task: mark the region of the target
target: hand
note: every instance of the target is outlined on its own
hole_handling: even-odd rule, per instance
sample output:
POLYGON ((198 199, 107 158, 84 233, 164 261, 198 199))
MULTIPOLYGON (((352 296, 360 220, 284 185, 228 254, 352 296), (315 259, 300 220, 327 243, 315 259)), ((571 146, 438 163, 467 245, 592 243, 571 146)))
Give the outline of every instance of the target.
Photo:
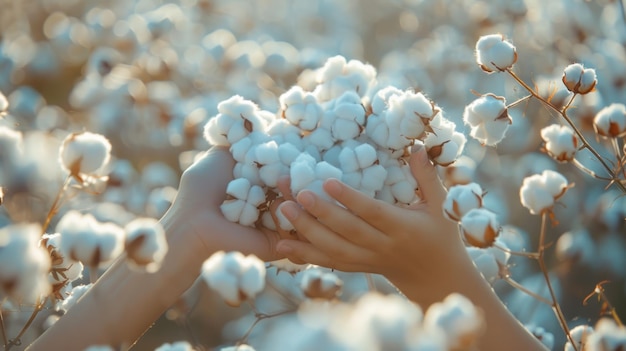
POLYGON ((304 261, 344 271, 361 271, 383 274, 409 296, 424 303, 430 303, 446 296, 450 289, 455 283, 451 281, 437 285, 432 282, 455 278, 453 272, 461 265, 472 266, 455 224, 444 217, 442 207, 446 192, 438 177, 423 148, 412 154, 409 163, 413 175, 418 182, 422 197, 421 202, 403 208, 376 199, 372 199, 340 182, 332 179, 325 182, 324 190, 345 207, 325 201, 311 191, 303 191, 296 195, 296 202, 288 201, 279 208, 292 223, 300 235, 309 241, 281 240, 278 244, 278 251, 294 261, 304 261), (438 291, 427 291, 431 288, 438 291))
POLYGON ((165 216, 189 228, 189 234, 200 240, 207 249, 207 257, 218 250, 231 251, 240 251, 246 254, 254 254, 260 258, 269 261, 281 258, 275 250, 279 237, 277 233, 264 229, 260 230, 228 221, 221 213, 220 206, 226 197, 226 187, 233 178, 232 171, 235 162, 227 150, 220 147, 213 147, 183 173, 181 180, 178 194, 171 208, 165 216))

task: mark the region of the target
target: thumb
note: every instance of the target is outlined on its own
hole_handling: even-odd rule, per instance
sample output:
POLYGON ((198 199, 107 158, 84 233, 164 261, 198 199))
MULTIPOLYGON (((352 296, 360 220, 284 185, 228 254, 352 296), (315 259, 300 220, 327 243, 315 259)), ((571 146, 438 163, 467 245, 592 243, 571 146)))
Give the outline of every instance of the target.
POLYGON ((431 204, 442 204, 446 196, 446 190, 440 179, 436 168, 429 159, 425 148, 422 143, 414 145, 408 162, 410 167, 411 173, 418 183, 418 187, 426 201, 431 204))

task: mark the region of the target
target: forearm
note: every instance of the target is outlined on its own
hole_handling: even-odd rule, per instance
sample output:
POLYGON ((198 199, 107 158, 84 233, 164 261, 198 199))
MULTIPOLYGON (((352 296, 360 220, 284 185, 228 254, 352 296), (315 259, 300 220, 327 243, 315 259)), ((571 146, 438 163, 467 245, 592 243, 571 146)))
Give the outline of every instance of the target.
POLYGON ((169 249, 160 270, 153 274, 137 272, 130 269, 123 259, 111 266, 83 298, 28 348, 29 351, 44 350, 81 350, 91 345, 100 344, 127 347, 133 344, 154 322, 194 281, 198 276, 202 262, 209 255, 208 250, 200 240, 194 240, 194 235, 190 235, 186 223, 179 220, 180 216, 166 215, 161 221, 167 233, 169 249))
POLYGON ((482 351, 514 350, 545 350, 544 346, 524 328, 522 324, 511 314, 493 290, 476 269, 469 258, 462 257, 446 275, 439 275, 440 280, 427 287, 415 285, 409 274, 402 277, 389 277, 391 282, 410 299, 426 308, 435 302, 441 301, 449 294, 455 292, 459 293, 470 299, 474 304, 482 310, 486 328, 483 334, 479 339, 478 349, 482 351))

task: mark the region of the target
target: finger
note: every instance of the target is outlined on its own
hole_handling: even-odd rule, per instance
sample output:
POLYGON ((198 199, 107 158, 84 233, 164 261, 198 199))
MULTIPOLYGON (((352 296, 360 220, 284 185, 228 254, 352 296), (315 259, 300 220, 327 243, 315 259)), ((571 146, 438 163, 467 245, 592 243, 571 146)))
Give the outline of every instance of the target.
POLYGON ((420 145, 419 149, 413 151, 409 159, 409 165, 413 176, 416 180, 419 188, 426 202, 430 204, 442 204, 446 196, 446 191, 440 179, 437 171, 435 167, 429 159, 425 148, 420 145))
POLYGON ((348 210, 334 203, 329 202, 323 199, 311 191, 305 190, 299 193, 296 198, 299 204, 319 221, 331 230, 339 234, 349 241, 360 247, 366 248, 370 250, 374 250, 384 245, 390 240, 388 236, 372 226, 348 210))
POLYGON ((307 212, 300 208, 299 205, 291 201, 287 201, 279 209, 292 224, 299 234, 303 236, 317 248, 326 254, 331 257, 344 257, 356 261, 360 260, 367 255, 368 251, 364 248, 358 246, 348 241, 340 235, 332 231, 307 212))
POLYGON ((295 229, 291 230, 286 230, 281 228, 280 221, 277 215, 277 211, 279 211, 280 205, 287 201, 283 198, 276 198, 272 203, 269 208, 270 214, 276 228, 276 231, 279 235, 281 239, 292 239, 307 240, 300 235, 299 236, 295 229))
POLYGON ((278 179, 277 186, 278 189, 286 200, 290 200, 295 201, 295 200, 291 192, 290 183, 290 177, 288 176, 283 176, 278 179))
POLYGON ((293 240, 280 240, 277 245, 277 251, 281 254, 286 256, 289 260, 294 261, 305 262, 325 267, 342 271, 351 272, 366 271, 363 266, 356 264, 344 262, 343 260, 339 260, 334 256, 329 255, 312 244, 293 240))
POLYGON ((371 198, 359 191, 335 179, 329 179, 324 182, 323 187, 328 194, 343 205, 355 215, 379 231, 388 235, 390 234, 390 229, 394 227, 394 223, 405 220, 407 210, 393 205, 380 200, 371 198))
POLYGON ((226 196, 226 188, 233 176, 232 172, 235 162, 226 148, 220 147, 212 147, 192 165, 182 173, 177 199, 183 200, 187 202, 186 206, 201 207, 209 206, 214 209, 220 206, 226 196))

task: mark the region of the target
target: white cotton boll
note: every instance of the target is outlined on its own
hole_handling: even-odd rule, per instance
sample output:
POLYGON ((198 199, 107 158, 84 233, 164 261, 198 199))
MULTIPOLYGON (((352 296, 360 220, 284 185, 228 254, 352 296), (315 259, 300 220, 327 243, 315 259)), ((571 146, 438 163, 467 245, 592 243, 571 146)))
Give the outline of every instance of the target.
POLYGON ((379 146, 384 148, 388 148, 387 141, 389 138, 389 127, 385 122, 385 118, 378 115, 373 115, 373 114, 368 117, 368 120, 366 126, 365 133, 379 146))
POLYGON ((593 122, 596 133, 604 137, 613 138, 617 138, 626 136, 626 106, 621 103, 612 103, 612 104, 601 109, 596 115, 593 122))
POLYGON ((251 205, 251 204, 246 202, 244 206, 240 215, 238 223, 245 226, 253 226, 256 221, 258 220, 259 216, 259 209, 255 206, 251 205))
POLYGON ((238 170, 238 173, 237 177, 247 179, 251 184, 258 185, 264 185, 260 177, 259 169, 256 164, 242 163, 238 170))
POLYGON ((226 219, 232 222, 238 222, 241 215, 246 204, 244 200, 235 199, 233 200, 227 200, 219 206, 222 213, 226 219))
POLYGON ((242 272, 240 279, 240 289, 246 297, 251 298, 263 290, 265 286, 265 280, 266 272, 265 263, 253 255, 248 255, 243 263, 242 272))
POLYGON ((484 249, 473 247, 468 247, 467 251, 470 257, 474 263, 476 267, 486 280, 491 284, 499 278, 499 267, 496 258, 492 255, 488 249, 484 249))
POLYGON ((304 138, 306 138, 310 144, 314 145, 321 151, 327 150, 331 148, 335 142, 332 135, 330 130, 325 128, 318 128, 314 130, 304 138))
POLYGON ((7 99, 5 95, 1 92, 0 93, 0 116, 2 116, 7 110, 9 106, 8 100, 7 99))
POLYGON ((277 226, 273 218, 272 214, 268 211, 265 211, 261 213, 261 218, 260 216, 261 221, 261 225, 266 228, 273 231, 276 231, 278 227, 277 226))
POLYGON ((377 161, 377 154, 376 150, 372 145, 368 144, 361 144, 354 149, 355 154, 360 168, 365 168, 370 166, 377 161))
POLYGON ((0 228, 0 298, 8 297, 11 302, 33 304, 42 296, 47 296, 51 290, 51 286, 48 282, 48 275, 51 265, 50 254, 43 248, 38 245, 39 238, 41 231, 41 226, 37 224, 15 224, 0 228))
POLYGON ((299 149, 294 145, 290 143, 284 143, 279 145, 278 150, 279 158, 281 162, 285 165, 291 165, 301 153, 299 149))
POLYGON ((342 176, 342 182, 355 189, 359 189, 363 176, 361 172, 352 172, 346 173, 344 172, 342 176))
POLYGON ((108 162, 110 158, 111 146, 110 142, 103 135, 87 132, 73 133, 67 136, 62 143, 59 153, 59 158, 62 166, 73 176, 80 178, 81 175, 94 174, 105 166, 108 162))
POLYGON ((544 327, 533 325, 525 325, 525 328, 536 338, 549 350, 552 350, 554 345, 554 335, 543 328, 544 327))
POLYGON ((512 122, 506 107, 506 98, 490 94, 486 94, 475 100, 464 108, 463 121, 471 127, 470 135, 483 144, 491 146, 495 145, 504 138, 507 129, 512 122))
POLYGON ((393 196, 397 201, 397 202, 405 204, 409 204, 413 202, 417 199, 416 194, 416 185, 404 180, 391 185, 391 192, 393 196))
POLYGON ((595 326, 595 332, 588 336, 586 340, 586 349, 597 351, 616 351, 626 349, 626 328, 622 325, 617 325, 613 319, 604 317, 598 321, 595 326))
POLYGON ((40 241, 40 245, 46 248, 50 254, 52 267, 50 274, 48 276, 48 281, 52 284, 56 284, 64 282, 68 283, 76 280, 82 277, 83 266, 82 263, 75 261, 63 256, 60 251, 61 236, 58 232, 53 234, 44 234, 40 241))
POLYGON ((471 183, 470 184, 453 186, 449 189, 443 204, 443 210, 445 215, 450 219, 454 221, 459 221, 468 212, 473 209, 482 207, 483 201, 482 196, 484 192, 478 183, 471 183))
POLYGON ((339 163, 343 172, 350 173, 355 172, 360 169, 358 161, 354 149, 345 147, 347 148, 343 148, 339 154, 339 163))
POLYGON ((336 167, 325 161, 320 161, 315 166, 315 175, 316 179, 320 180, 324 180, 332 178, 338 179, 342 179, 342 171, 336 167))
POLYGON ((579 94, 586 94, 593 91, 597 83, 596 73, 594 69, 590 68, 586 69, 580 63, 575 63, 567 66, 564 70, 562 78, 562 81, 569 91, 579 94))
POLYGON ((301 153, 292 164, 290 169, 291 187, 292 193, 296 194, 297 193, 304 188, 307 184, 311 182, 316 178, 315 169, 317 162, 312 156, 307 153, 301 153))
POLYGON ((193 351, 195 350, 193 346, 187 342, 185 341, 176 341, 178 342, 171 343, 167 343, 163 344, 155 349, 154 351, 193 351))
POLYGON ((370 106, 374 115, 381 115, 384 110, 388 109, 388 102, 391 96, 403 94, 403 91, 399 89, 394 86, 387 86, 377 91, 373 98, 372 98, 370 106))
POLYGON ((283 112, 283 116, 292 124, 304 130, 310 131, 316 127, 323 114, 323 110, 312 93, 306 92, 299 86, 294 86, 278 98, 283 112))
POLYGON ((334 122, 331 128, 331 134, 334 139, 340 141, 347 140, 355 138, 360 134, 361 128, 359 124, 354 121, 345 119, 337 118, 334 122))
POLYGON ((226 347, 224 348, 219 349, 219 351, 256 351, 255 348, 249 345, 245 344, 238 344, 240 345, 226 347))
POLYGON ((69 309, 75 305, 78 301, 94 284, 88 284, 86 285, 80 285, 73 287, 68 296, 58 303, 56 307, 57 310, 61 310, 65 312, 69 311, 69 309))
POLYGON ((322 161, 325 161, 336 167, 341 168, 342 168, 340 161, 340 155, 344 148, 341 144, 335 144, 334 146, 324 152, 322 157, 322 161))
POLYGON ((226 191, 227 194, 232 196, 237 199, 246 200, 249 192, 252 186, 249 180, 245 178, 237 178, 230 181, 227 186, 226 191))
POLYGON ((569 126, 553 124, 542 129, 540 133, 542 138, 545 143, 545 148, 548 154, 556 160, 562 162, 572 161, 578 149, 579 144, 579 140, 572 129, 569 126))
POLYGON ((330 300, 337 298, 341 294, 341 290, 343 286, 343 282, 336 274, 329 272, 324 272, 323 270, 316 268, 308 269, 302 272, 300 286, 305 296, 309 298, 316 298, 330 300))
POLYGON ((570 330, 570 335, 576 345, 576 349, 568 340, 566 343, 564 349, 565 351, 584 350, 589 336, 590 336, 595 332, 593 327, 586 325, 580 325, 575 327, 570 330))
POLYGON ((478 65, 480 66, 482 70, 488 73, 499 72, 512 68, 517 60, 516 48, 500 34, 493 34, 480 37, 476 44, 476 56, 478 65))
POLYGON ((268 164, 275 163, 279 162, 278 144, 274 141, 269 141, 269 142, 258 145, 255 150, 255 153, 257 161, 262 164, 268 164))
POLYGON ((445 332, 448 345, 450 349, 471 349, 484 329, 484 321, 480 310, 475 307, 469 299, 457 293, 453 293, 446 297, 443 301, 432 304, 425 313, 423 323, 424 328, 429 329, 439 329, 445 332))
POLYGON ((252 146, 253 143, 251 139, 247 137, 242 139, 231 145, 229 150, 235 161, 240 162, 244 162, 246 154, 247 154, 252 146))
POLYGON ((463 235, 466 242, 470 245, 475 247, 484 248, 492 246, 500 230, 500 225, 495 214, 492 212, 484 208, 474 208, 469 211, 461 218, 460 223, 463 235))
POLYGON ((450 187, 456 185, 461 185, 470 183, 474 181, 474 179, 476 168, 476 162, 471 158, 462 154, 453 164, 446 167, 439 166, 438 169, 440 175, 446 187, 450 187))
POLYGON ((279 179, 282 176, 289 175, 289 168, 281 163, 272 163, 274 164, 265 165, 259 169, 259 176, 261 180, 266 186, 271 187, 276 187, 279 179))
POLYGON ((236 251, 226 253, 222 251, 217 251, 202 264, 202 276, 209 287, 217 291, 224 300, 231 306, 238 306, 244 300, 253 298, 257 294, 264 288, 265 267, 263 262, 253 255, 245 256, 241 253, 236 251))
POLYGON ((383 186, 387 175, 387 170, 383 166, 379 165, 374 165, 367 168, 363 169, 363 175, 361 183, 361 187, 367 190, 376 191, 380 190, 383 186))
POLYGON ((156 272, 159 268, 167 252, 168 248, 165 231, 160 222, 152 218, 137 218, 126 225, 124 229, 125 233, 125 250, 127 254, 127 259, 134 265, 141 267, 150 273, 156 272))
POLYGON ((547 170, 542 173, 533 175, 525 178, 520 189, 520 197, 522 205, 530 210, 531 214, 538 214, 551 209, 556 201, 565 193, 569 186, 566 178, 557 172, 551 170, 547 170))

